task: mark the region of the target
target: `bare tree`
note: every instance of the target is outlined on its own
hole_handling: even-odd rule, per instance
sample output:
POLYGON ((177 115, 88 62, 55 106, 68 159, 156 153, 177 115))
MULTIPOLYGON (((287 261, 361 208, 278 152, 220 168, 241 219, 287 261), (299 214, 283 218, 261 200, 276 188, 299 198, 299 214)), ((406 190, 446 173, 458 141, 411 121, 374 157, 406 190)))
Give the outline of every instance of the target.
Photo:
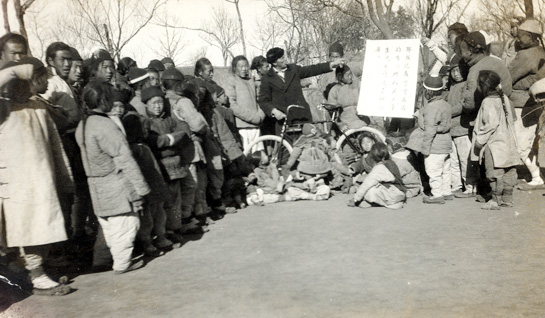
POLYGON ((164 18, 163 31, 162 35, 156 39, 156 45, 150 48, 156 55, 161 56, 168 57, 172 58, 175 62, 181 61, 180 57, 182 53, 185 49, 187 43, 183 41, 182 32, 183 30, 179 28, 172 28, 167 25, 179 25, 179 18, 166 15, 164 18))
POLYGON ((525 14, 527 18, 531 18, 534 17, 534 10, 533 1, 531 0, 524 0, 525 12, 525 14))
POLYGON ((365 0, 365 2, 362 0, 317 0, 317 2, 324 6, 335 8, 347 15, 359 18, 364 22, 368 17, 372 22, 380 31, 385 39, 390 39, 394 38, 394 34, 390 25, 390 21, 392 17, 393 13, 392 9, 394 4, 394 0, 365 0), (357 8, 345 5, 348 4, 352 4, 357 8))
POLYGON ((507 1, 499 0, 480 0, 480 12, 475 13, 468 22, 468 28, 476 30, 481 30, 485 31, 489 34, 502 42, 506 42, 511 39, 510 30, 512 20, 516 17, 524 16, 524 12, 522 0, 507 1))
POLYGON ((184 65, 194 66, 197 60, 201 58, 206 56, 208 50, 208 46, 204 45, 196 49, 189 54, 189 56, 184 63, 184 65))
POLYGON ((4 28, 6 33, 8 33, 11 31, 9 22, 8 9, 8 0, 2 0, 2 4, 1 2, 3 15, 4 23, 4 28))
POLYGON ((210 20, 204 22, 202 26, 199 28, 169 24, 168 22, 163 21, 157 24, 171 28, 180 28, 200 32, 203 39, 207 43, 220 49, 221 50, 224 66, 227 66, 227 62, 230 56, 232 59, 234 56, 232 50, 235 45, 240 42, 240 35, 237 24, 237 21, 227 13, 225 9, 221 8, 213 8, 210 20))
POLYGON ((243 55, 246 56, 247 54, 245 38, 244 33, 243 22, 240 10, 239 4, 240 0, 224 0, 226 1, 234 4, 236 8, 238 19, 240 27, 240 40, 242 44, 243 50, 243 55))
POLYGON ((273 0, 265 0, 269 8, 269 16, 273 16, 276 20, 278 24, 283 26, 282 35, 286 56, 288 60, 295 63, 299 63, 303 61, 305 55, 301 52, 306 49, 304 43, 304 36, 308 21, 304 20, 303 12, 305 12, 301 6, 301 0, 285 0, 281 1, 273 0))
POLYGON ((85 36, 92 41, 98 43, 102 46, 110 51, 115 59, 119 59, 122 50, 142 29, 148 25, 157 12, 166 2, 166 0, 156 0, 152 1, 136 0, 73 0, 70 9, 70 14, 81 19, 89 27, 85 30, 85 36))
POLYGON ((447 20, 452 12, 464 5, 465 9, 472 0, 415 0, 414 6, 415 10, 414 15, 419 24, 422 35, 431 38, 432 36, 447 20))
MULTIPOLYGON (((23 36, 28 39, 28 35, 26 29, 24 18, 25 13, 34 2, 36 0, 27 0, 22 3, 21 4, 21 0, 13 0, 14 7, 15 11, 15 15, 19 25, 19 33, 23 36)), ((4 11, 5 20, 4 26, 7 31, 9 28, 9 23, 7 19, 7 4, 2 3, 3 9, 4 10, 4 5, 6 5, 6 11, 4 11)), ((29 47, 28 51, 28 55, 31 55, 31 51, 29 47)))
POLYGON ((283 28, 272 18, 266 17, 268 18, 263 19, 260 17, 255 19, 255 25, 257 26, 255 35, 253 40, 248 43, 253 47, 257 49, 263 56, 267 50, 275 46, 283 32, 282 30, 283 28))
POLYGON ((39 8, 35 11, 33 7, 33 10, 29 10, 26 15, 27 21, 29 40, 29 45, 32 47, 36 57, 44 60, 46 46, 53 41, 51 30, 47 27, 38 22, 43 18, 40 13, 43 8, 39 8))

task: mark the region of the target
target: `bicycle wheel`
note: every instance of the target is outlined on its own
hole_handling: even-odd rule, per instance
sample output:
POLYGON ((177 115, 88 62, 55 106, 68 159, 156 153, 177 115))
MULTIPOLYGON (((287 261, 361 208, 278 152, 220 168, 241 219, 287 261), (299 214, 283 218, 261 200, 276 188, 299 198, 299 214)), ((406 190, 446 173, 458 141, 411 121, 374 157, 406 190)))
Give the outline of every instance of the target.
POLYGON ((270 162, 275 158, 280 158, 281 162, 276 164, 281 165, 285 164, 288 160, 293 148, 289 142, 284 139, 282 143, 282 147, 280 147, 280 143, 281 137, 274 135, 263 135, 251 142, 246 151, 244 151, 244 155, 249 156, 251 155, 251 151, 257 144, 262 143, 264 152, 268 157, 270 162))
MULTIPOLYGON (((359 150, 359 146, 357 142, 357 138, 361 132, 368 132, 374 134, 380 142, 386 143, 386 139, 383 133, 376 128, 368 127, 362 127, 357 129, 349 129, 343 133, 345 134, 340 136, 336 143, 336 149, 343 151, 348 147, 348 143, 345 137, 348 137, 359 150)), ((349 149, 353 152, 355 150, 349 149)))

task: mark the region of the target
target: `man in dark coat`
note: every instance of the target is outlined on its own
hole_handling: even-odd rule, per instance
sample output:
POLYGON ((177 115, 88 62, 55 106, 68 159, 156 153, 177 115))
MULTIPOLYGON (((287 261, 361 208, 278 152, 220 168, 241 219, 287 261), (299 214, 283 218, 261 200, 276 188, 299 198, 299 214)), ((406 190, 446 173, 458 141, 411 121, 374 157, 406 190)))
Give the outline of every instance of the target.
POLYGON ((310 108, 303 95, 300 79, 318 75, 329 72, 335 67, 344 65, 344 60, 340 59, 327 63, 323 63, 302 67, 295 64, 288 64, 284 56, 284 49, 274 47, 267 52, 267 60, 272 66, 268 72, 262 78, 261 88, 259 99, 259 104, 266 114, 276 119, 276 129, 277 135, 280 131, 281 123, 286 117, 286 113, 288 105, 298 105, 304 108, 291 108, 289 116, 289 122, 308 122, 312 120, 310 108))

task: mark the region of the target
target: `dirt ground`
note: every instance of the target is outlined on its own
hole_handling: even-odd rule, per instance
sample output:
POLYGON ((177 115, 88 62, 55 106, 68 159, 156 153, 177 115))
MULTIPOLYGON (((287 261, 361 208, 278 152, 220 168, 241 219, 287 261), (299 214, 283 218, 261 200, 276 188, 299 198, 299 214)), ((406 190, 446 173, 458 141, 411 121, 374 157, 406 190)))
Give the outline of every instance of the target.
POLYGON ((72 285, 78 291, 63 297, 32 296, 12 305, 0 317, 317 317, 545 317, 545 225, 544 190, 530 193, 515 192, 516 207, 484 212, 473 199, 458 199, 445 205, 423 205, 420 197, 412 200, 401 210, 348 208, 345 203, 349 195, 336 195, 326 202, 289 202, 260 207, 250 207, 217 222, 202 238, 189 241, 182 247, 152 261, 140 270, 117 276, 110 272, 82 275, 75 278, 72 285))

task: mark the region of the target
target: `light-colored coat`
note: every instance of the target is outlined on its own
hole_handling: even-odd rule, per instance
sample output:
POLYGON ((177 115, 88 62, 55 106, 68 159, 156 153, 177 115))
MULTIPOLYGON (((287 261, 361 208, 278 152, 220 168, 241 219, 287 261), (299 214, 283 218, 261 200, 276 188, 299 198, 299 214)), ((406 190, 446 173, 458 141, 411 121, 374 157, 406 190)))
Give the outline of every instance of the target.
POLYGON ((451 125, 451 106, 445 101, 437 97, 433 99, 418 112, 418 126, 411 135, 407 144, 406 148, 419 152, 425 155, 434 154, 449 154, 452 150, 452 140, 449 132, 451 125))
POLYGON ((488 147, 491 152, 495 168, 505 168, 518 165, 520 161, 515 141, 515 133, 513 123, 512 109, 509 103, 509 99, 504 96, 508 117, 506 114, 499 96, 490 96, 485 98, 477 115, 473 132, 471 160, 476 161, 482 159, 484 147, 488 147), (476 147, 476 144, 481 144, 482 148, 476 147))
POLYGON ((0 127, 0 214, 6 227, 1 230, 7 247, 43 245, 63 241, 67 239, 62 211, 59 201, 59 192, 71 192, 73 183, 70 177, 68 162, 60 141, 60 138, 44 104, 33 99, 24 104, 18 104, 12 105, 10 115, 0 127))
POLYGON ((231 109, 236 119, 236 124, 237 128, 258 128, 261 123, 265 118, 265 114, 258 105, 256 97, 255 83, 253 79, 244 79, 236 75, 232 75, 226 82, 225 89, 225 93, 229 99, 231 109))
POLYGON ((89 188, 95 214, 100 217, 114 216, 131 212, 135 212, 132 203, 148 194, 150 190, 142 174, 138 165, 134 159, 128 144, 120 129, 110 118, 98 115, 92 115, 78 125, 76 132, 76 139, 81 150, 83 163, 88 179, 89 188))
POLYGON ((355 79, 351 84, 344 84, 340 83, 331 88, 328 98, 328 103, 342 106, 343 110, 340 116, 341 121, 350 129, 357 129, 367 125, 364 121, 359 118, 357 112, 357 108, 361 84, 359 80, 355 79))

